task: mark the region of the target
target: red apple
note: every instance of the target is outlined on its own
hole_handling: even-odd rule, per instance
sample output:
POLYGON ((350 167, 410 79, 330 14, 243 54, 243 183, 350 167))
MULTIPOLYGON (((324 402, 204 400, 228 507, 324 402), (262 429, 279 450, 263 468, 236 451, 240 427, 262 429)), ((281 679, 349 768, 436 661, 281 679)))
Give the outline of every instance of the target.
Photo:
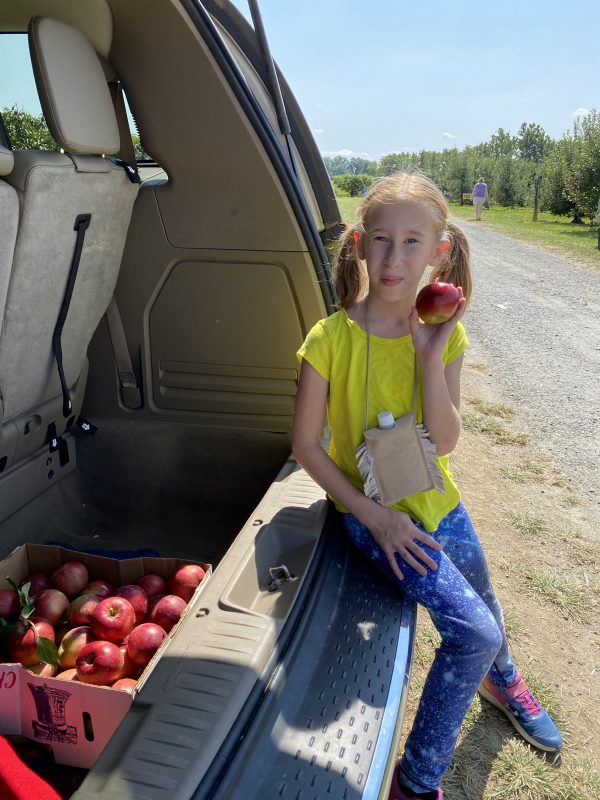
POLYGON ((118 690, 127 692, 133 694, 137 684, 136 680, 129 678, 122 678, 113 683, 111 688, 118 690))
POLYGON ((55 588, 60 590, 69 597, 76 597, 88 583, 89 579, 89 574, 87 568, 82 562, 74 560, 67 562, 55 570, 51 576, 51 585, 55 588))
POLYGON ((84 647, 96 638, 93 633, 90 627, 85 625, 73 628, 64 635, 58 649, 59 661, 59 665, 62 670, 75 667, 77 657, 84 647))
POLYGON ((21 586, 27 582, 31 583, 28 591, 29 597, 35 598, 39 593, 45 589, 50 588, 51 585, 49 576, 41 572, 35 572, 22 582, 21 586))
POLYGON ((81 592, 81 594, 90 595, 95 595, 101 598, 105 598, 114 595, 114 588, 111 583, 103 579, 96 579, 86 585, 81 592))
POLYGON ((15 620, 19 615, 21 607, 18 594, 13 588, 4 588, 0 590, 0 618, 9 621, 15 620))
POLYGON ((176 595, 166 595, 161 598, 153 607, 151 612, 147 616, 148 621, 153 622, 159 625, 168 633, 180 619, 187 606, 186 602, 180 597, 176 595))
POLYGON ((117 596, 123 597, 131 603, 135 612, 136 626, 144 620, 148 606, 148 597, 144 589, 138 585, 130 584, 119 587, 116 593, 117 596))
POLYGON ((146 621, 154 621, 152 618, 153 610, 161 599, 167 595, 165 594, 158 594, 149 596, 148 601, 148 607, 146 615, 146 621))
POLYGON ((15 625, 8 638, 9 657, 11 661, 20 663, 25 666, 36 665, 40 660, 37 647, 40 635, 54 642, 54 630, 51 624, 43 619, 37 618, 25 621, 20 619, 15 625))
POLYGON ((197 587, 203 579, 205 575, 204 569, 198 565, 186 565, 177 570, 169 579, 168 584, 170 593, 179 596, 187 603, 193 595, 197 587))
POLYGON ((83 647, 77 658, 75 667, 78 679, 84 683, 96 685, 108 685, 114 683, 118 678, 123 666, 123 656, 116 644, 106 641, 92 641, 83 647))
POLYGON ((154 574, 147 574, 138 579, 135 583, 143 589, 149 597, 156 594, 165 594, 167 589, 166 581, 161 576, 154 574))
POLYGON ((128 654, 132 662, 137 665, 144 666, 149 662, 166 637, 166 632, 159 625, 152 623, 143 623, 132 630, 129 636, 127 647, 128 654))
POLYGON ((135 611, 131 603, 125 597, 113 596, 100 601, 93 611, 91 617, 91 627, 97 637, 110 642, 121 642, 131 631, 135 624, 135 611))
POLYGON ((42 591, 35 599, 35 615, 47 620, 53 626, 58 624, 65 614, 69 606, 69 598, 61 591, 54 588, 50 588, 42 591))
POLYGON ((127 644, 119 645, 119 648, 123 655, 124 662, 122 671, 118 678, 130 678, 137 679, 139 676, 141 667, 133 663, 129 656, 127 648, 127 644))
POLYGON ((420 318, 426 323, 433 324, 439 324, 444 322, 451 318, 457 309, 460 299, 460 295, 458 289, 452 284, 437 281, 424 286, 418 293, 415 304, 420 318))
POLYGON ((102 598, 96 595, 90 594, 82 594, 71 601, 66 613, 67 619, 71 625, 89 625, 91 621, 91 615, 96 606, 100 603, 102 598))
POLYGON ((55 643, 57 647, 59 646, 66 633, 71 630, 73 626, 66 619, 61 621, 58 625, 54 626, 55 632, 55 643))
POLYGON ((27 669, 30 673, 40 677, 54 677, 57 669, 54 665, 42 662, 28 666, 27 669))

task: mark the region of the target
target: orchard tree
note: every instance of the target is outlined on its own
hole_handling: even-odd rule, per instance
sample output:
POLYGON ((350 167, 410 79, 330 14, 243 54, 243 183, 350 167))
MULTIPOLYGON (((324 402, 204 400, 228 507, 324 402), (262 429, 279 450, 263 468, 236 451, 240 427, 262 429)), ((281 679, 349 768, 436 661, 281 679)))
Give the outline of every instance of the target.
POLYGON ((36 116, 14 106, 10 108, 2 108, 2 116, 11 146, 15 150, 56 150, 57 146, 49 132, 45 119, 42 115, 36 116))
POLYGON ((593 110, 575 122, 573 128, 574 163, 569 187, 569 194, 580 214, 591 218, 595 216, 600 194, 600 111, 593 110))
POLYGON ((539 125, 531 123, 523 123, 520 128, 516 138, 517 154, 519 158, 537 163, 541 163, 549 153, 553 144, 552 140, 545 132, 543 128, 539 125))

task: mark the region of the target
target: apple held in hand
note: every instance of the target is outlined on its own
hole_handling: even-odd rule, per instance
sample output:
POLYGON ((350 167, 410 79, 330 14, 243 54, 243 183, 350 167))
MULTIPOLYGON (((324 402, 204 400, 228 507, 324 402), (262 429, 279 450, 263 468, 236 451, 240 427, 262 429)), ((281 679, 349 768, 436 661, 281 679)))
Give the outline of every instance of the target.
POLYGON ((427 324, 440 324, 450 319, 457 309, 460 301, 460 294, 458 290, 453 284, 436 281, 425 286, 420 290, 416 298, 415 305, 420 318, 427 324))
POLYGON ((143 623, 132 630, 128 638, 127 646, 127 650, 129 657, 133 663, 139 666, 144 666, 148 664, 154 654, 159 648, 166 637, 166 631, 158 625, 153 623, 143 623))
POLYGON ((69 561, 58 568, 51 574, 51 585, 55 588, 60 590, 69 597, 74 597, 80 593, 88 583, 89 577, 87 568, 81 561, 69 561))
POLYGON ((123 597, 113 596, 100 601, 93 610, 90 624, 94 633, 98 638, 111 642, 121 642, 131 631, 135 624, 135 610, 129 601, 123 597))
POLYGON ((117 645, 107 641, 93 641, 86 645, 77 656, 75 667, 78 679, 84 683, 96 685, 108 685, 113 683, 118 679, 123 667, 123 656, 117 645))
POLYGON ((186 565, 177 570, 169 579, 168 583, 168 587, 171 594, 181 597, 186 603, 190 601, 197 587, 203 579, 205 575, 204 569, 198 565, 186 565))

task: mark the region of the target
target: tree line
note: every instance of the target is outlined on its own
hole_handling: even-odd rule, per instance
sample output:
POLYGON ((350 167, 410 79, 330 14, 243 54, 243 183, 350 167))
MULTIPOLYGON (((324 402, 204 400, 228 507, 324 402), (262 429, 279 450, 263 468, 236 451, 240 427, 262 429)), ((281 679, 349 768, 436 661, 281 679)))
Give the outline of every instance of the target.
POLYGON ((491 201, 502 206, 532 206, 534 200, 536 177, 539 185, 539 208, 560 215, 572 215, 575 222, 595 217, 600 197, 600 111, 594 109, 574 122, 572 128, 558 140, 552 139, 541 126, 533 123, 523 123, 515 136, 501 127, 486 142, 459 150, 455 148, 438 151, 421 150, 417 153, 390 153, 375 161, 359 157, 325 156, 324 161, 335 187, 355 196, 379 177, 404 169, 418 169, 436 182, 450 199, 460 200, 480 177, 484 177, 488 185, 491 201))

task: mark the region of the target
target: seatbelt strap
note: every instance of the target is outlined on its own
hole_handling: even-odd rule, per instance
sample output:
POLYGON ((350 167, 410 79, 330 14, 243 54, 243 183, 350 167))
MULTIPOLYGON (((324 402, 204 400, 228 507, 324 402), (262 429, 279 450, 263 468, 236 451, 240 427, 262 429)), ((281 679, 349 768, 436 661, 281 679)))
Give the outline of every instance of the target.
POLYGON ((82 252, 86 231, 90 224, 91 213, 78 215, 75 221, 74 229, 77 233, 76 241, 66 288, 52 339, 53 352, 57 365, 61 385, 63 400, 63 417, 68 418, 72 412, 72 403, 69 390, 64 372, 61 336, 68 313, 82 252))
POLYGON ((134 371, 120 313, 114 296, 114 294, 106 311, 106 316, 117 369, 122 402, 127 408, 137 409, 142 407, 142 399, 140 389, 134 371))

